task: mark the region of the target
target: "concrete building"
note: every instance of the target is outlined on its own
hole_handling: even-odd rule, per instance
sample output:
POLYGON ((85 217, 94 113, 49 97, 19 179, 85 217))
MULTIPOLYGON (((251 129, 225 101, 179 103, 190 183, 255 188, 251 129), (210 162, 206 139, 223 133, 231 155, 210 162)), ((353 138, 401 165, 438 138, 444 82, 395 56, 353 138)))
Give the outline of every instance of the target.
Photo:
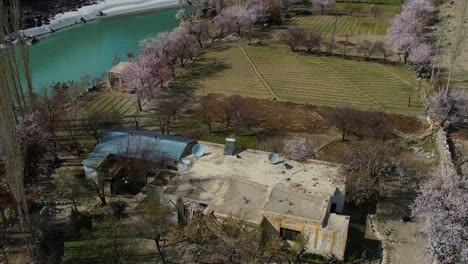
POLYGON ((298 235, 303 236, 306 240, 307 251, 327 256, 334 256, 339 259, 343 259, 346 247, 349 217, 342 215, 345 195, 344 190, 344 184, 339 172, 339 165, 320 161, 313 160, 303 163, 288 161, 274 165, 269 162, 267 152, 248 150, 241 152, 238 156, 224 155, 224 145, 202 142, 207 152, 203 157, 189 156, 182 161, 187 165, 186 170, 178 175, 166 186, 161 189, 162 196, 176 204, 182 199, 189 215, 197 210, 207 214, 212 214, 221 218, 230 215, 240 215, 252 222, 263 226, 266 235, 275 236, 280 236, 288 243, 298 235))

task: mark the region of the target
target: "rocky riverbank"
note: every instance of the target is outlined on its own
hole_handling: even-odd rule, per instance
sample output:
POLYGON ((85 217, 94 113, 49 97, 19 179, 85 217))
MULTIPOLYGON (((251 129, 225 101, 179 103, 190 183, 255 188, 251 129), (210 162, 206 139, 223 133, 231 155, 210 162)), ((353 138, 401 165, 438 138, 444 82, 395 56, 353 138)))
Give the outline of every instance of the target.
POLYGON ((87 6, 96 4, 102 0, 21 0, 20 4, 23 21, 22 25, 22 29, 26 29, 30 28, 43 26, 45 24, 49 23, 49 20, 58 14, 59 14, 71 11, 76 11, 80 8, 87 6))
MULTIPOLYGON (((22 30, 21 34, 27 38, 33 38, 51 33, 64 28, 94 20, 100 17, 107 17, 111 16, 150 11, 167 8, 174 8, 183 5, 184 0, 100 0, 95 2, 95 4, 88 5, 84 5, 80 8, 74 8, 73 10, 57 14, 54 16, 49 18, 50 21, 39 26, 22 30)), ((89 0, 81 0, 85 2, 89 0)))

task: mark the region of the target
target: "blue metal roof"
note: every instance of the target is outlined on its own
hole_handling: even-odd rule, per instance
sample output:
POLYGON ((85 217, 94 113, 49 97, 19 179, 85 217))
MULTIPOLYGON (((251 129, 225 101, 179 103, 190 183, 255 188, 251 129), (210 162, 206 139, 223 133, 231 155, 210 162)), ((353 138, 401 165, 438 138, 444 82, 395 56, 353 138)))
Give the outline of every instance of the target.
POLYGON ((177 161, 183 158, 184 154, 187 153, 187 147, 198 143, 195 139, 186 138, 175 136, 159 134, 146 131, 126 129, 113 129, 108 131, 88 156, 82 163, 85 166, 97 168, 106 160, 109 155, 117 155, 117 156, 156 161, 161 160, 173 160, 177 161))

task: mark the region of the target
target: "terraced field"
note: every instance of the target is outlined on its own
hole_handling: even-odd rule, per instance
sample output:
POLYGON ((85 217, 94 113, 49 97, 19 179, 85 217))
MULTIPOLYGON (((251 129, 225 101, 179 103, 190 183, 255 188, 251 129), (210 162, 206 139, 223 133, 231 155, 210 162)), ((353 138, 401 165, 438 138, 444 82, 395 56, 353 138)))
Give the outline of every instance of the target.
MULTIPOLYGON (((336 33, 340 34, 361 35, 385 35, 390 24, 390 20, 382 18, 376 18, 343 16, 337 18, 337 22, 336 33)), ((296 25, 315 32, 323 32, 328 33, 333 32, 334 20, 334 16, 295 16, 290 19, 289 23, 292 25, 296 25)))
MULTIPOLYGON (((371 9, 373 5, 372 3, 367 3, 361 2, 363 3, 351 2, 353 3, 345 2, 337 2, 332 6, 332 10, 335 11, 342 12, 346 12, 346 8, 351 4, 358 7, 359 8, 359 12, 364 12, 371 13, 371 9)), ((377 6, 385 13, 398 13, 400 10, 400 4, 398 1, 398 4, 385 4, 387 3, 377 4, 377 6)))
MULTIPOLYGON (((216 79, 206 78, 201 82, 206 86, 212 87, 209 92, 225 93, 230 94, 234 93, 246 96, 255 96, 251 91, 242 88, 262 78, 280 100, 331 106, 347 106, 368 109, 377 109, 400 113, 421 113, 423 104, 417 93, 418 83, 407 68, 400 66, 391 66, 373 62, 369 62, 348 60, 332 57, 306 56, 294 53, 282 48, 269 48, 246 46, 243 47, 260 76, 255 73, 248 60, 232 50, 241 50, 237 46, 224 51, 224 63, 232 66, 228 70, 219 72, 216 79), (239 71, 243 71, 248 78, 237 80, 239 71), (411 98, 411 107, 408 107, 409 98, 411 98), (243 84, 243 80, 247 81, 247 85, 243 84), (220 83, 224 85, 216 85, 220 83)), ((256 89, 266 92, 264 93, 257 93, 268 97, 268 88, 260 81, 256 89)))
POLYGON ((215 68, 222 68, 223 70, 214 72, 207 78, 199 83, 200 90, 204 93, 216 92, 220 90, 227 94, 244 94, 242 95, 263 98, 272 98, 272 97, 255 73, 246 60, 242 52, 239 48, 230 48, 232 49, 213 51, 208 53, 205 57, 206 61, 204 61, 205 64, 216 65, 215 68))

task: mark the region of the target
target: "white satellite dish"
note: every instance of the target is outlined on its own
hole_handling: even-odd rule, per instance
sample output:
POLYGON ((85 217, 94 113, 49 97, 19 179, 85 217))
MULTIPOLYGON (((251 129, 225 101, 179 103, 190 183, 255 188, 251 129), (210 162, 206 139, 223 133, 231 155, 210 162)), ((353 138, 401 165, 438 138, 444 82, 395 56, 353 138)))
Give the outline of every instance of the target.
POLYGON ((205 149, 202 145, 198 144, 197 144, 193 146, 192 150, 192 154, 196 157, 202 157, 205 153, 205 149))
POLYGON ((280 155, 277 153, 271 152, 273 153, 270 153, 268 158, 270 162, 270 163, 275 164, 276 164, 280 163, 284 161, 285 160, 281 159, 280 155))

